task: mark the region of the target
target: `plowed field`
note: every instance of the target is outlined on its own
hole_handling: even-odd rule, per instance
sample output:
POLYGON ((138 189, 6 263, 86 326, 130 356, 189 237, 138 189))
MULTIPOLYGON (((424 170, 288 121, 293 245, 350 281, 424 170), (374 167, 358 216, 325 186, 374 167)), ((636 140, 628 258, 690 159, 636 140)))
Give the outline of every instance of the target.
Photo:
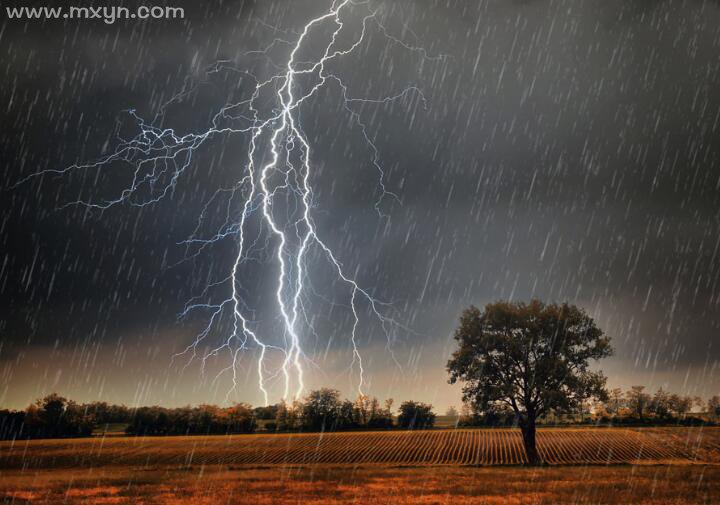
MULTIPOLYGON (((115 466, 274 465, 342 464, 361 465, 515 465, 525 463, 520 432, 515 429, 462 429, 456 430, 368 432, 177 437, 126 437, 0 442, 0 468, 57 468, 115 466)), ((538 430, 538 449, 544 461, 551 465, 608 464, 659 464, 720 463, 720 428, 654 428, 632 429, 610 428, 553 428, 538 430)))

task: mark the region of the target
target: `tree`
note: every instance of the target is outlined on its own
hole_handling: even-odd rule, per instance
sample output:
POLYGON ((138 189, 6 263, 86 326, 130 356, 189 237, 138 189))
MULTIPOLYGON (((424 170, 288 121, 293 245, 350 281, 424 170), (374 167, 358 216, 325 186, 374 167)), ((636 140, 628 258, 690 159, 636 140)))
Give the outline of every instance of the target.
POLYGON ((29 426, 26 424, 27 418, 26 412, 4 409, 0 411, 0 440, 13 440, 21 437, 22 436, 28 436, 29 426))
POLYGON ((599 400, 594 400, 591 406, 591 411, 592 419, 596 422, 606 422, 610 419, 611 415, 608 409, 607 403, 599 400))
POLYGON ((261 420, 273 420, 277 417, 278 405, 261 406, 253 408, 254 418, 261 420))
POLYGON ((35 402, 39 409, 39 416, 45 428, 45 435, 51 437, 62 436, 64 431, 63 422, 63 417, 68 402, 67 399, 55 393, 53 393, 35 402))
POLYGON ((394 400, 393 398, 389 398, 384 401, 384 412, 392 421, 392 408, 394 404, 394 400))
POLYGON ((653 397, 651 404, 651 411, 657 418, 664 419, 669 417, 672 410, 672 397, 660 387, 653 397))
POLYGON ((85 436, 91 434, 93 427, 92 418, 87 412, 86 408, 57 394, 54 393, 36 401, 34 406, 30 406, 26 412, 27 435, 33 437, 51 437, 85 436))
POLYGON ((708 399, 707 406, 708 413, 711 418, 715 420, 720 420, 720 396, 716 395, 708 399))
POLYGON ((644 419, 644 415, 651 401, 651 396, 644 392, 645 386, 632 386, 630 390, 626 393, 628 406, 631 410, 641 421, 644 419))
POLYGON ((684 418, 692 409, 694 402, 694 398, 690 396, 683 396, 676 394, 671 394, 668 399, 668 406, 670 411, 674 414, 680 419, 684 418))
MULTIPOLYGON (((170 415, 171 410, 156 406, 151 407, 141 407, 134 410, 130 422, 125 430, 127 434, 148 436, 157 435, 163 435, 172 434, 174 428, 177 424, 177 420, 179 416, 175 415, 172 419, 170 415)), ((173 409, 177 413, 182 409, 173 409)))
POLYGON ((620 410, 623 406, 623 393, 621 388, 614 388, 609 392, 609 396, 607 404, 607 410, 612 414, 617 416, 620 410))
POLYGON ((357 427, 358 425, 355 420, 354 411, 354 406, 352 401, 346 399, 341 403, 339 411, 338 420, 338 429, 351 429, 357 427))
POLYGON ((87 415, 91 416, 95 424, 100 426, 107 425, 111 423, 125 423, 129 422, 131 415, 130 410, 124 405, 112 405, 105 402, 96 401, 81 406, 87 415))
POLYGON ((419 402, 409 401, 404 401, 400 407, 400 413, 398 417, 398 425, 403 428, 408 429, 418 429, 431 428, 434 424, 436 415, 432 412, 432 405, 419 402))
POLYGON ((327 388, 323 388, 319 390, 311 391, 305 399, 302 411, 304 428, 313 431, 335 430, 339 416, 341 404, 339 391, 334 389, 327 388))
POLYGON ((452 405, 446 409, 445 415, 453 425, 456 429, 460 422, 460 416, 456 408, 452 405))
POLYGON ((480 423, 477 416, 472 407, 469 403, 463 402, 460 412, 458 416, 457 426, 473 426, 480 423))
POLYGON ((359 426, 366 426, 370 417, 370 398, 366 395, 360 394, 357 398, 354 403, 354 422, 359 426))
POLYGON ((278 405, 275 423, 277 431, 293 431, 300 428, 300 424, 302 412, 302 404, 296 400, 289 406, 283 401, 278 404, 278 405))
POLYGON ((577 412, 580 416, 580 422, 583 423, 591 416, 596 402, 596 398, 588 398, 582 400, 578 402, 577 408, 577 412))
POLYGON ((393 399, 387 400, 386 399, 384 407, 380 407, 380 403, 374 396, 370 403, 370 416, 367 423, 368 428, 378 429, 379 428, 386 429, 391 428, 393 424, 392 413, 392 409, 393 399))
POLYGON ((463 382, 463 401, 472 402, 477 411, 484 412, 505 408, 511 409, 522 432, 525 451, 529 464, 541 463, 536 446, 536 419, 553 409, 570 410, 578 407, 583 400, 590 398, 606 399, 604 374, 589 370, 590 360, 597 360, 610 355, 612 351, 609 340, 584 311, 572 305, 544 304, 537 299, 527 303, 498 302, 486 305, 483 313, 473 305, 463 312, 454 336, 459 345, 446 366, 450 374, 449 383, 463 382))
POLYGON ((243 403, 237 403, 232 406, 224 410, 227 426, 227 431, 233 433, 249 433, 254 431, 256 427, 256 419, 252 408, 249 404, 243 403))
POLYGON ((696 410, 696 411, 703 412, 706 404, 705 403, 704 399, 700 396, 694 396, 693 399, 693 405, 695 406, 696 410))

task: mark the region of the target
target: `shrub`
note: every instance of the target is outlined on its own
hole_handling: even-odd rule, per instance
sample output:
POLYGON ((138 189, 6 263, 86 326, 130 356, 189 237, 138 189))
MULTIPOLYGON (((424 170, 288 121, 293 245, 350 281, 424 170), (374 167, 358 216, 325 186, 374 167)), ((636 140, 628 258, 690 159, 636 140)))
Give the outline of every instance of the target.
POLYGON ((432 412, 432 405, 419 402, 409 401, 404 401, 400 407, 400 414, 398 417, 398 425, 403 428, 408 429, 421 429, 433 427, 436 415, 432 412))

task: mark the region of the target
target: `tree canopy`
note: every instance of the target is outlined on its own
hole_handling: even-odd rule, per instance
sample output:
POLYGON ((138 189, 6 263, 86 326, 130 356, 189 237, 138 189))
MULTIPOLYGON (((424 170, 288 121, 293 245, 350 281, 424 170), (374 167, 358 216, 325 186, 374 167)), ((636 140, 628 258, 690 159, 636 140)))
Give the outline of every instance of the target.
POLYGON ((610 340, 581 308, 567 304, 545 304, 537 299, 527 303, 496 302, 486 305, 484 311, 472 306, 463 312, 454 336, 459 346, 447 364, 451 383, 463 382, 463 400, 471 403, 481 412, 494 412, 511 409, 522 429, 528 458, 532 464, 538 461, 535 445, 535 418, 553 410, 566 411, 578 407, 584 399, 593 398, 606 399, 604 374, 590 369, 590 362, 611 355, 610 340))

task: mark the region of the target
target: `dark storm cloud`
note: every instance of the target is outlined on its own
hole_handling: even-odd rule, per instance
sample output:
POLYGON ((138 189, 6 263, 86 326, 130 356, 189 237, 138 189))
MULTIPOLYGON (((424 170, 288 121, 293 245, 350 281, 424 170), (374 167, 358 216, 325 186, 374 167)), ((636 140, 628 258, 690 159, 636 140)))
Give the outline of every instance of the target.
MULTIPOLYGON (((397 333, 396 349, 410 376, 421 372, 439 382, 455 319, 463 307, 500 298, 566 300, 585 306, 614 338, 618 352, 611 366, 626 380, 674 380, 692 370, 712 387, 718 387, 720 245, 720 93, 719 82, 720 10, 717 1, 539 1, 393 2, 376 4, 387 28, 405 40, 447 58, 429 61, 374 34, 371 43, 336 67, 355 96, 382 96, 416 84, 427 96, 427 110, 418 96, 387 106, 364 106, 359 109, 381 153, 389 187, 402 201, 381 200, 388 219, 379 219, 373 207, 378 195, 369 152, 341 109, 337 89, 330 88, 302 111, 304 128, 315 144, 318 226, 343 259, 379 297, 393 302, 396 316, 420 334, 397 333)), ((160 384, 169 371, 138 373, 189 341, 199 321, 181 325, 174 320, 184 301, 227 265, 233 243, 224 244, 199 261, 170 268, 185 252, 177 243, 188 236, 204 200, 217 185, 230 180, 245 150, 240 139, 202 150, 185 184, 169 200, 151 208, 116 208, 99 215, 76 208, 56 209, 79 195, 112 196, 129 180, 121 173, 44 179, 2 193, 0 293, 1 372, 13 389, 3 393, 8 402, 24 402, 42 386, 25 387, 16 370, 29 361, 46 371, 51 349, 74 357, 97 345, 99 362, 110 362, 117 351, 137 357, 127 390, 134 391, 140 379, 160 384)), ((84 23, 2 21, 3 104, 1 151, 7 185, 30 173, 90 159, 113 148, 118 129, 125 134, 133 126, 120 111, 130 108, 149 118, 186 83, 204 82, 190 100, 168 110, 164 122, 185 131, 205 126, 213 110, 253 85, 225 72, 207 77, 203 69, 224 58, 245 65, 242 52, 264 47, 276 36, 288 36, 268 25, 291 32, 327 4, 320 2, 224 2, 211 6, 188 5, 185 21, 84 23)), ((317 330, 333 340, 308 338, 308 346, 320 354, 329 347, 328 369, 340 372, 350 317, 340 309, 322 309, 318 299, 317 330)), ((364 343, 381 376, 384 336, 369 325, 364 343)), ((247 282, 267 290, 259 273, 247 273, 247 282)), ((318 272, 318 284, 336 295, 327 277, 318 272)), ((398 379, 397 392, 418 392, 398 379)), ((253 61, 253 71, 267 71, 267 63, 253 61)), ((436 386, 423 384, 422 395, 436 386)), ((192 398, 204 397, 198 386, 192 398)))

